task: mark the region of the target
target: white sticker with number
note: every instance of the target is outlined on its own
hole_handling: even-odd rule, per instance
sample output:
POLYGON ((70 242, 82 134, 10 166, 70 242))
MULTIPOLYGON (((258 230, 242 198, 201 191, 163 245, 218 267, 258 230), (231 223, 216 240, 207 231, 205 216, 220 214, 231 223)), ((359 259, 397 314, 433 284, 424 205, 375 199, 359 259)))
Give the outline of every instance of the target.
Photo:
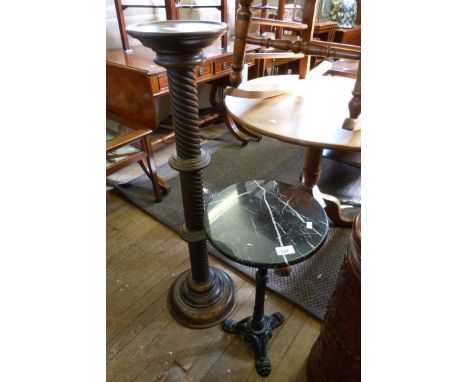
POLYGON ((312 222, 307 222, 306 225, 307 229, 312 229, 313 227, 312 222))
POLYGON ((290 246, 276 247, 275 249, 278 256, 283 256, 296 253, 292 245, 288 245, 290 246))

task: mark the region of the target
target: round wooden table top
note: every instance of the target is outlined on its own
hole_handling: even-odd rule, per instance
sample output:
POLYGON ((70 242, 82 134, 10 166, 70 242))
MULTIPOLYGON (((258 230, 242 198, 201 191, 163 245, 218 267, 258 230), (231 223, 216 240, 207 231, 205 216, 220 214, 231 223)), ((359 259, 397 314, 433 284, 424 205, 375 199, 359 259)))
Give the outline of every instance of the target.
POLYGON ((239 89, 252 90, 260 90, 289 89, 287 93, 267 99, 249 99, 230 96, 225 97, 226 108, 235 121, 243 125, 255 133, 283 141, 299 145, 333 149, 343 149, 349 151, 361 151, 361 130, 352 132, 342 128, 343 121, 349 116, 348 104, 352 97, 352 91, 355 83, 355 79, 333 76, 311 76, 301 81, 297 75, 281 75, 260 77, 240 85, 239 89))

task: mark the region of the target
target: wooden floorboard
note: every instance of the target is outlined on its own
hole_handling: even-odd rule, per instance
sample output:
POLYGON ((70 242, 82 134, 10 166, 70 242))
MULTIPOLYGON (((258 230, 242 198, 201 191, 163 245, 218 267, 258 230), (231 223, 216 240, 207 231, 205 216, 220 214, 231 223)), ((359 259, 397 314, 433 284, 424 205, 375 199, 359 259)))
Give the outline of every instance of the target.
MULTIPOLYGON (((178 382, 199 381, 216 382, 291 381, 298 382, 305 381, 305 367, 308 353, 320 330, 319 323, 300 309, 274 293, 267 291, 265 309, 267 315, 280 310, 286 318, 284 324, 274 330, 269 346, 269 353, 273 370, 269 377, 263 379, 255 371, 253 352, 250 345, 236 336, 223 332, 219 326, 201 330, 185 328, 176 322, 169 313, 167 305, 167 292, 177 276, 189 267, 188 248, 178 235, 127 201, 114 191, 109 191, 107 200, 107 380, 114 382, 178 382)), ((238 320, 252 314, 255 295, 255 285, 252 280, 216 259, 210 257, 210 265, 225 269, 235 282, 239 301, 231 318, 238 320)))

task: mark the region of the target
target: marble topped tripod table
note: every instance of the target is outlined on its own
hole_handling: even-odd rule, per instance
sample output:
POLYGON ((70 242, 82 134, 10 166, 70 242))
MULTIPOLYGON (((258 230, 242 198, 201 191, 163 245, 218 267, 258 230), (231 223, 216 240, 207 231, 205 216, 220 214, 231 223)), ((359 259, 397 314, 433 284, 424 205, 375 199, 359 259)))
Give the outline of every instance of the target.
POLYGON ((270 180, 252 180, 231 185, 214 196, 207 206, 204 217, 204 229, 211 244, 227 257, 237 263, 257 268, 254 314, 238 322, 228 319, 223 322, 223 329, 228 332, 238 334, 251 343, 254 348, 257 372, 263 376, 271 374, 271 365, 267 352, 267 346, 273 330, 283 322, 284 318, 278 311, 270 316, 264 314, 264 300, 266 284, 268 280, 268 269, 296 264, 305 260, 314 254, 324 242, 328 231, 328 220, 324 210, 311 194, 300 188, 270 180))
MULTIPOLYGON (((265 99, 251 99, 229 96, 225 96, 225 104, 228 112, 235 121, 243 125, 255 133, 293 144, 307 147, 302 174, 302 185, 305 189, 312 190, 319 180, 323 149, 331 149, 357 152, 361 152, 361 130, 351 131, 342 128, 344 119, 349 117, 348 104, 351 98, 355 80, 349 78, 334 76, 319 76, 311 75, 304 80, 295 75, 261 77, 246 82, 240 85, 239 89, 252 90, 262 90, 289 89, 285 93, 278 96, 265 99)), ((321 194, 325 201, 327 214, 336 225, 351 227, 352 219, 341 216, 341 207, 338 199, 330 195, 321 194)))

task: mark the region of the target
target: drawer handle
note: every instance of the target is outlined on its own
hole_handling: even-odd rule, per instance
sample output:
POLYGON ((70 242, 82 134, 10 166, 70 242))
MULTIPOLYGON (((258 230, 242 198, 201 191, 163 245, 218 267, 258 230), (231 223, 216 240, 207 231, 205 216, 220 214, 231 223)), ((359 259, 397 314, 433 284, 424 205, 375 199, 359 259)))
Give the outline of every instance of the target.
POLYGON ((223 62, 222 65, 222 69, 225 70, 226 70, 228 66, 227 62, 223 62))
POLYGON ((203 76, 205 73, 205 71, 203 67, 198 69, 198 74, 199 76, 203 76))

